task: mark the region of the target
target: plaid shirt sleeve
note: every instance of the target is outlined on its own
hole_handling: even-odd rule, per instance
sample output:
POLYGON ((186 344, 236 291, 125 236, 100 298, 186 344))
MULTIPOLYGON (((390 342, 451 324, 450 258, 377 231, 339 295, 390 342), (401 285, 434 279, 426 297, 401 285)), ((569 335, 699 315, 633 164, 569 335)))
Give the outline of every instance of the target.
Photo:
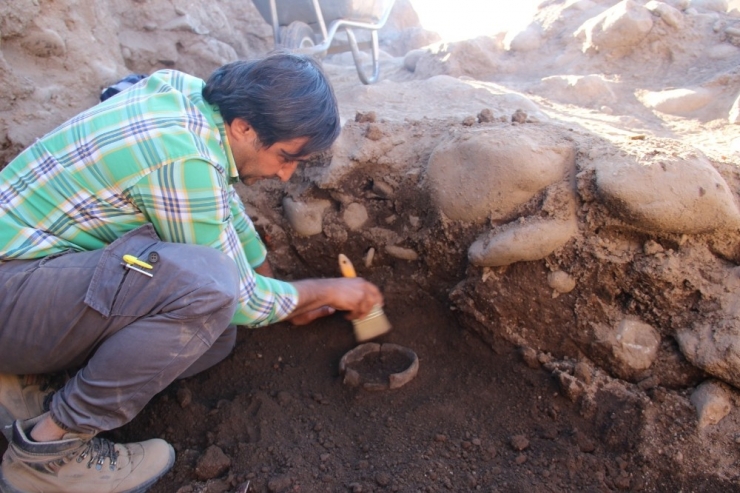
POLYGON ((243 249, 249 263, 252 268, 260 266, 265 260, 267 256, 267 251, 261 239, 257 233, 251 220, 247 214, 243 204, 234 188, 230 187, 229 197, 234 227, 238 236, 243 249))
POLYGON ((167 164, 146 175, 128 191, 132 200, 154 226, 163 241, 197 244, 217 248, 234 260, 239 271, 240 282, 239 305, 232 323, 254 327, 261 327, 284 319, 296 308, 298 300, 297 292, 291 284, 255 274, 249 260, 255 261, 261 253, 258 247, 264 248, 246 214, 238 217, 234 215, 233 187, 225 183, 223 175, 207 161, 192 159, 167 164), (244 245, 240 239, 247 240, 244 245))

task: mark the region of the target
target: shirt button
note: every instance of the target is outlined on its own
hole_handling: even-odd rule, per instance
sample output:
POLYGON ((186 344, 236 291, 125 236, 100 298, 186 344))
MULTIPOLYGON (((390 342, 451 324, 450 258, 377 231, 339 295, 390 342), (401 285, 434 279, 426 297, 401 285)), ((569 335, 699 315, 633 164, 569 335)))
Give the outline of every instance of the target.
POLYGON ((149 253, 148 258, 148 262, 152 264, 157 263, 159 260, 159 255, 157 252, 153 251, 149 253))

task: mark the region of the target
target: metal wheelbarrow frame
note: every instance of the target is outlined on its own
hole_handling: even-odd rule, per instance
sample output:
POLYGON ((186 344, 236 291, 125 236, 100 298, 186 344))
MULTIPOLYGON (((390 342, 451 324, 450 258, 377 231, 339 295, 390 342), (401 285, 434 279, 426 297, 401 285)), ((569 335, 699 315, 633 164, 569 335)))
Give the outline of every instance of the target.
POLYGON ((303 4, 297 4, 298 0, 252 0, 264 19, 272 25, 275 45, 281 45, 293 51, 309 55, 321 57, 326 55, 339 29, 342 28, 346 33, 359 78, 365 84, 372 84, 378 80, 380 70, 378 32, 387 22, 395 0, 386 0, 382 12, 374 5, 376 0, 346 0, 343 5, 341 0, 329 0, 327 17, 331 17, 328 25, 319 0, 302 0, 303 4), (360 49, 353 29, 369 30, 371 37, 372 75, 368 76, 362 66, 360 49), (319 25, 322 41, 316 45, 314 41, 315 31, 309 24, 314 22, 319 25), (347 8, 359 5, 363 6, 365 11, 346 12, 347 8), (371 18, 355 20, 345 18, 351 16, 366 16, 371 18), (278 11, 278 3, 287 8, 294 7, 289 11, 278 11), (307 8, 306 2, 310 2, 313 11, 307 8))

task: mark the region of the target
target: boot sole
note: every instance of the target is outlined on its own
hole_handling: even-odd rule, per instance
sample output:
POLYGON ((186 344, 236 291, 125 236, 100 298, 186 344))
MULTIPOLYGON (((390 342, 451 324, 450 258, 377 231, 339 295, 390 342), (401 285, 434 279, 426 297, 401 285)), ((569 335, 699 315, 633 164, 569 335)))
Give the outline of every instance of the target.
MULTIPOLYGON (((170 456, 167 464, 159 474, 148 481, 140 485, 133 489, 126 490, 119 493, 144 493, 173 467, 175 460, 175 454, 174 449, 170 446, 170 456)), ((6 480, 1 469, 0 471, 0 493, 29 493, 17 489, 6 480)))

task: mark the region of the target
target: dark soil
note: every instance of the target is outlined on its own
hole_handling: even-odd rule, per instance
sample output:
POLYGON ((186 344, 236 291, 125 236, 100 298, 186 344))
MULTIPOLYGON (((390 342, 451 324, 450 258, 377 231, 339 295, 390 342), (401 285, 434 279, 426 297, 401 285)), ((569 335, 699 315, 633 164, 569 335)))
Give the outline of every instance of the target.
MULTIPOLYGON (((386 491, 557 491, 654 490, 644 480, 636 448, 639 413, 630 404, 604 395, 594 416, 584 419, 576 406, 562 395, 550 372, 525 366, 516 348, 503 343, 494 350, 475 335, 460 328, 448 308, 424 294, 386 294, 386 312, 395 329, 379 340, 412 348, 420 358, 419 376, 400 389, 378 392, 343 386, 337 365, 342 356, 355 346, 351 324, 339 315, 299 328, 282 325, 259 330, 241 330, 235 352, 224 362, 201 375, 176 383, 156 398, 134 422, 114 434, 118 440, 135 440, 158 436, 171 441, 179 455, 174 469, 152 490, 156 492, 236 492, 249 480, 252 491, 355 492, 386 491), (207 468, 214 445, 224 453, 227 467, 217 477, 207 478, 198 472, 207 468)), ((677 491, 669 479, 665 491, 677 491)))
POLYGON ((391 342, 414 349, 421 361, 417 377, 400 389, 377 392, 344 386, 337 366, 342 356, 355 346, 351 324, 338 314, 305 327, 292 327, 286 324, 258 330, 241 330, 234 353, 210 371, 167 387, 131 424, 105 435, 117 441, 135 441, 159 436, 171 442, 178 453, 175 467, 149 491, 157 493, 243 492, 248 480, 251 492, 494 491, 498 492, 651 491, 732 491, 732 487, 716 478, 695 477, 690 484, 646 463, 637 448, 641 417, 637 406, 606 392, 598 396, 596 409, 586 413, 564 396, 556 379, 547 370, 526 365, 518 349, 504 343, 490 346, 459 326, 447 307, 423 293, 387 294, 385 311, 395 328, 378 342, 391 342))

